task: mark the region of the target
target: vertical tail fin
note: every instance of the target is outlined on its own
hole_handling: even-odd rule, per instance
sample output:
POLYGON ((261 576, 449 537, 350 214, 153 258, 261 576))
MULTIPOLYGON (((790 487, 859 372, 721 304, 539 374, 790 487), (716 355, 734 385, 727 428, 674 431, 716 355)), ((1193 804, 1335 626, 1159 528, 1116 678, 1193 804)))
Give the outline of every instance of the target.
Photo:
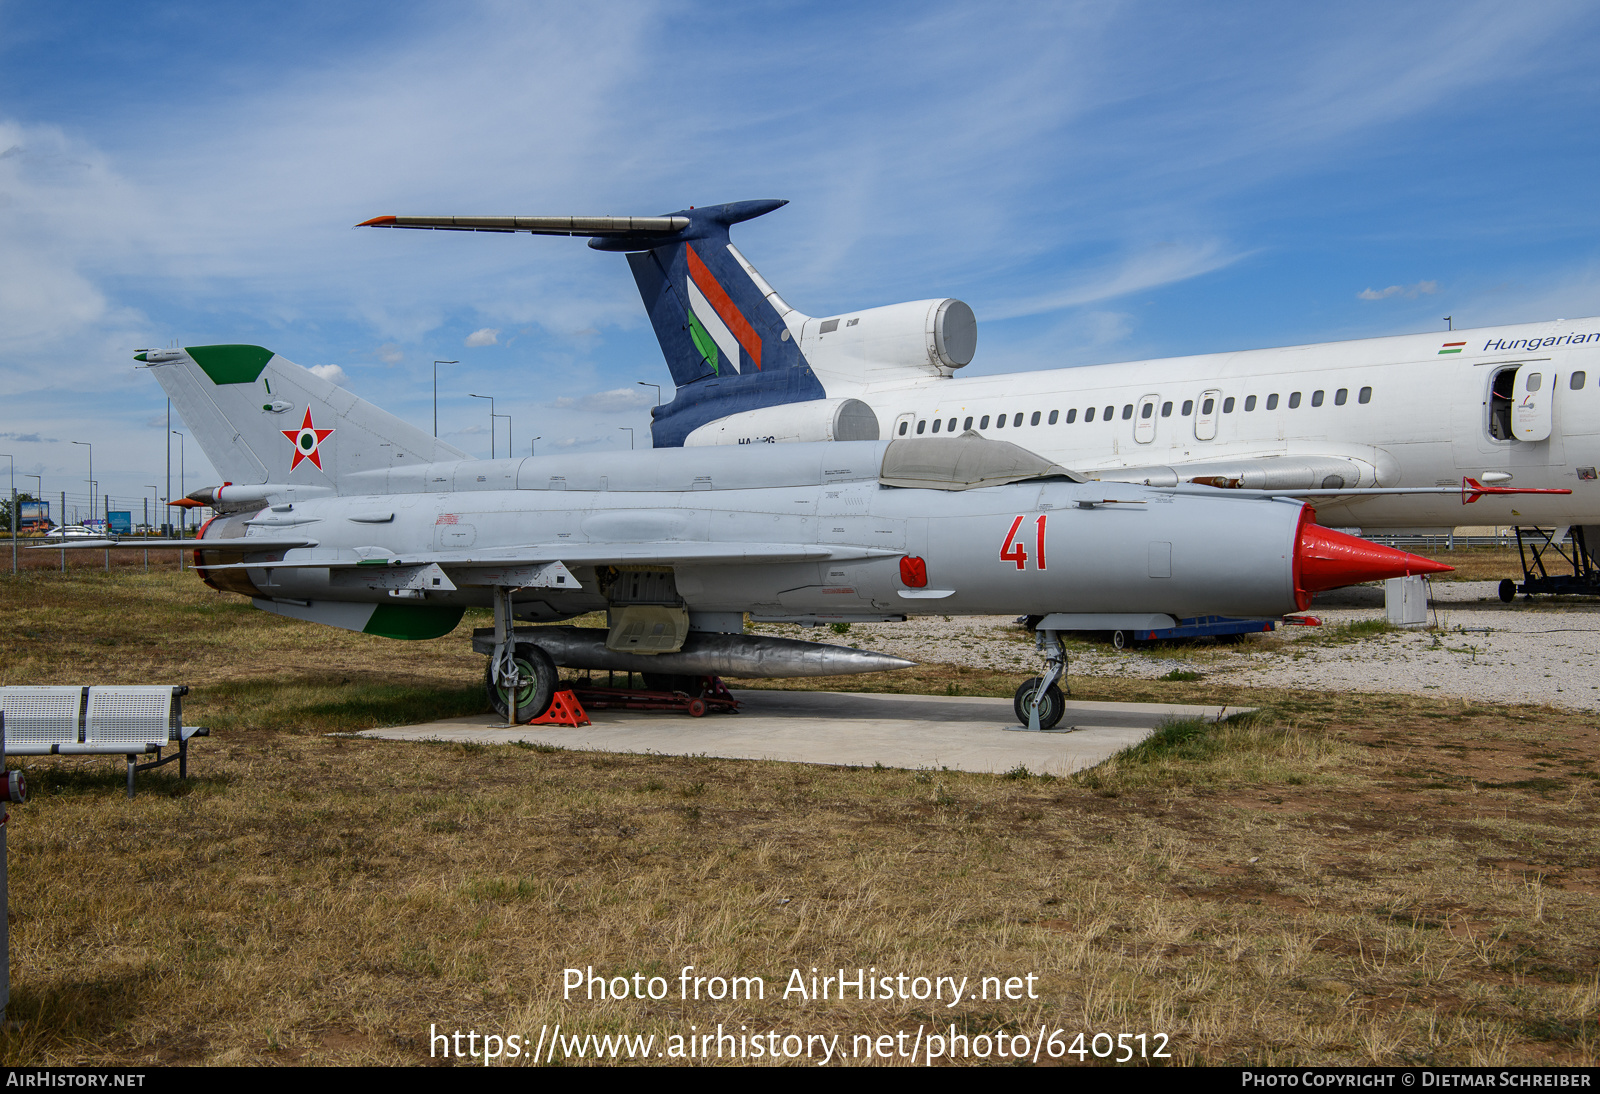
POLYGON ((825 398, 824 388, 809 366, 798 342, 807 317, 792 310, 729 242, 729 226, 766 214, 788 203, 781 200, 754 200, 690 209, 653 217, 375 217, 360 226, 589 236, 592 249, 625 253, 677 389, 673 401, 654 410, 653 440, 656 447, 680 446, 689 433, 708 422, 742 411, 825 398))
POLYGON ((337 487, 342 478, 356 472, 470 458, 466 454, 262 347, 241 344, 140 351, 135 359, 145 362, 214 466, 226 481, 243 484, 278 483, 337 487))
POLYGON ((655 411, 652 433, 656 446, 679 445, 692 430, 710 421, 745 410, 826 397, 799 347, 800 330, 807 317, 790 308, 731 244, 728 227, 779 208, 784 202, 766 199, 680 211, 672 216, 688 218, 689 225, 670 237, 595 237, 589 245, 597 250, 624 251, 677 389, 675 399, 655 411))

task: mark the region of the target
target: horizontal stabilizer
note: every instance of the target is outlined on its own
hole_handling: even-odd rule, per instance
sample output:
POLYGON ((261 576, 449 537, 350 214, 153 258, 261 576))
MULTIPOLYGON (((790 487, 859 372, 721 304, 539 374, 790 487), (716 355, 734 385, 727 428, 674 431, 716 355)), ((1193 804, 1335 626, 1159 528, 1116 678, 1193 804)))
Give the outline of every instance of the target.
POLYGON ((686 216, 623 217, 619 216, 582 217, 570 216, 496 216, 478 217, 456 216, 381 216, 359 223, 357 227, 377 227, 489 232, 526 232, 532 234, 593 237, 647 234, 674 234, 688 227, 691 220, 686 216))

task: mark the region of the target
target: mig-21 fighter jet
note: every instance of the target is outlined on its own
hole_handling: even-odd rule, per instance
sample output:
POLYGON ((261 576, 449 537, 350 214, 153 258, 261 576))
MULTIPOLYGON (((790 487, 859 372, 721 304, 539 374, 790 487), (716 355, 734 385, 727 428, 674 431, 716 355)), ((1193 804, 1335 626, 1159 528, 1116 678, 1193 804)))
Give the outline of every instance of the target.
POLYGON ((1240 491, 1092 482, 1017 445, 977 436, 694 448, 478 460, 260 347, 233 345, 139 352, 225 482, 189 495, 215 512, 191 547, 200 578, 269 612, 396 639, 432 639, 452 632, 468 607, 492 607, 495 627, 475 643, 490 656, 485 676, 492 705, 512 718, 536 718, 551 705, 559 665, 680 676, 796 677, 885 670, 912 664, 881 653, 747 634, 744 621, 810 623, 903 620, 914 615, 1001 614, 1036 616, 1048 672, 1018 689, 1018 716, 1035 728, 1050 728, 1063 714, 1061 630, 1173 625, 1176 619, 1210 615, 1274 618, 1308 607, 1313 593, 1338 586, 1450 568, 1319 526, 1305 503, 1240 491), (558 622, 604 609, 606 629, 515 625, 558 622))

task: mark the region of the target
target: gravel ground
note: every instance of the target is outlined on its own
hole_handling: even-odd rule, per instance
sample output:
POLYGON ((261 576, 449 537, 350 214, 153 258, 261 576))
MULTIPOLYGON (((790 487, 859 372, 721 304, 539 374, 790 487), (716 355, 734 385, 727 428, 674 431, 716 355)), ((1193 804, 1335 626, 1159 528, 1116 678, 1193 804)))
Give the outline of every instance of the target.
MULTIPOLYGON (((1323 620, 1322 628, 1289 627, 1235 646, 1218 646, 1210 641, 1131 652, 1117 652, 1108 645, 1088 644, 1071 652, 1070 670, 1075 675, 1155 678, 1179 669, 1244 686, 1413 692, 1499 702, 1536 702, 1582 710, 1600 710, 1600 603, 1577 599, 1519 599, 1509 606, 1498 601, 1496 582, 1434 583, 1430 629, 1381 633, 1333 643, 1330 632, 1341 623, 1384 619, 1382 587, 1346 589, 1319 598, 1309 613, 1323 620)), ((946 621, 936 616, 895 624, 857 624, 843 637, 824 631, 802 632, 801 637, 880 650, 923 662, 953 663, 1027 675, 1039 669, 1031 638, 1009 617, 958 617, 946 621)), ((780 628, 771 632, 795 636, 795 628, 780 628)))

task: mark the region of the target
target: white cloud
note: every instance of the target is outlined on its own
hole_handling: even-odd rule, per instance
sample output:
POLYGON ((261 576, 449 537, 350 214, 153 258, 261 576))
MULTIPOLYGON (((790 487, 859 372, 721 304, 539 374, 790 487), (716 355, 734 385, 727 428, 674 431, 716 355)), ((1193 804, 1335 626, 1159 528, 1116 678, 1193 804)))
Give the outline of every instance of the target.
POLYGON ((337 385, 346 385, 347 377, 342 367, 336 364, 310 366, 308 371, 337 385))
POLYGON ((1368 288, 1357 294, 1358 299, 1371 301, 1394 297, 1401 297, 1405 299, 1415 299, 1420 295, 1433 295, 1437 290, 1438 284, 1437 280, 1421 281, 1409 286, 1392 285, 1382 290, 1368 288))
POLYGON ((473 332, 465 340, 465 345, 469 347, 478 347, 498 344, 499 329, 486 327, 473 332))
POLYGON ((1228 266, 1246 257, 1244 253, 1228 251, 1219 239, 1191 243, 1164 244, 1135 254, 1123 260, 1118 266, 1081 279, 1078 284, 1029 297, 1001 302, 983 309, 983 319, 1015 318, 1094 303, 1196 277, 1228 266))
POLYGON ((397 344, 391 342, 380 345, 375 352, 381 361, 391 365, 396 364, 403 360, 404 356, 403 352, 397 344))

